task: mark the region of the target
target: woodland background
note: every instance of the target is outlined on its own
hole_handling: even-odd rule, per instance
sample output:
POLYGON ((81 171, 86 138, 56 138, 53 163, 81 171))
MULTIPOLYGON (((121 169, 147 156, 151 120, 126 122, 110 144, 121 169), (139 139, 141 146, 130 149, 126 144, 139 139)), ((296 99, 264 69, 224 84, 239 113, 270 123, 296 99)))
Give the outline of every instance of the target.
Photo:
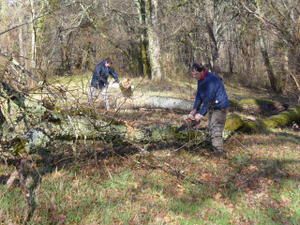
POLYGON ((293 97, 299 96, 300 39, 299 2, 290 0, 271 1, 251 0, 212 0, 203 1, 185 0, 137 0, 127 1, 109 0, 87 1, 66 0, 62 1, 54 0, 31 0, 25 1, 7 0, 0 3, 1 26, 1 53, 12 54, 28 69, 36 70, 41 77, 56 75, 70 75, 93 69, 94 65, 105 57, 111 57, 115 63, 115 67, 121 74, 137 77, 141 76, 150 78, 151 80, 174 79, 185 74, 190 65, 194 61, 206 63, 211 69, 222 74, 227 80, 237 80, 244 85, 256 87, 266 87, 275 92, 286 93, 293 97))

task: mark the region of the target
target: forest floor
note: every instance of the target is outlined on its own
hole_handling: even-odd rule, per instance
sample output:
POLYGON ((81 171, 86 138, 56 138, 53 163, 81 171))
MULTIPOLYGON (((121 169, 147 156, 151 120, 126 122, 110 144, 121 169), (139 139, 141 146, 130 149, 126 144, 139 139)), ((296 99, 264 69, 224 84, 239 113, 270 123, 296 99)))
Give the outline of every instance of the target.
MULTIPOLYGON (((163 146, 155 151, 121 154, 108 145, 101 145, 97 143, 67 143, 59 148, 64 149, 64 155, 54 158, 53 164, 57 166, 43 175, 41 183, 37 191, 37 208, 30 224, 137 224, 151 224, 155 225, 174 224, 196 225, 201 224, 234 224, 242 225, 259 224, 300 224, 300 133, 291 127, 275 129, 268 133, 252 134, 237 133, 225 142, 226 157, 213 157, 209 150, 201 147, 195 149, 166 147, 163 146)), ((3 180, 14 168, 0 164, 0 224, 21 224, 25 205, 25 201, 18 187, 8 190, 3 180)), ((147 95, 162 95, 192 100, 196 85, 191 81, 176 83, 172 81, 158 84, 154 84, 137 78, 134 82, 137 92, 147 95)), ((183 115, 175 111, 157 110, 140 110, 135 112, 122 114, 123 118, 138 125, 158 123, 169 123, 180 124, 179 119, 183 115)), ((226 85, 231 98, 237 99, 250 97, 280 99, 279 97, 270 96, 268 91, 226 85)), ((77 90, 86 86, 87 78, 72 77, 58 80, 59 84, 63 83, 77 90)))

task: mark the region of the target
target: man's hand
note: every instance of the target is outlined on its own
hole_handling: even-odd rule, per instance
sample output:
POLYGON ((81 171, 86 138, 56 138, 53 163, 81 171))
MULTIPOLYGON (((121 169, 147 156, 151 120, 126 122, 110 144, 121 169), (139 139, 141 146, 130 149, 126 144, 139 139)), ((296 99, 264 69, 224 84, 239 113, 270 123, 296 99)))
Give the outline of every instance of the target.
POLYGON ((204 116, 198 113, 196 115, 195 113, 194 119, 198 122, 200 122, 202 119, 203 117, 204 116))
POLYGON ((197 111, 195 110, 197 109, 194 109, 188 114, 194 117, 197 111))

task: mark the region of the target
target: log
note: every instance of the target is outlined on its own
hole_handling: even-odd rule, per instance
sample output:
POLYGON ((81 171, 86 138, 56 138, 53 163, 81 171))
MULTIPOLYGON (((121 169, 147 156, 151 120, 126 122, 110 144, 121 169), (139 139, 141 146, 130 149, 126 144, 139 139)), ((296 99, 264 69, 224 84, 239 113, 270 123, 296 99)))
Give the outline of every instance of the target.
POLYGON ((122 109, 137 109, 141 108, 156 109, 167 109, 174 110, 191 111, 191 110, 193 106, 193 102, 191 101, 175 98, 170 97, 154 96, 144 96, 136 97, 137 96, 130 98, 123 99, 125 98, 118 99, 116 103, 116 107, 122 109))
MULTIPOLYGON (((180 99, 171 97, 155 96, 133 96, 131 92, 130 98, 118 98, 116 102, 116 107, 122 109, 137 109, 141 108, 156 109, 162 109, 179 110, 188 112, 191 111, 194 102, 190 100, 180 99)), ((243 99, 239 101, 234 100, 230 100, 230 111, 241 111, 252 114, 260 114, 268 116, 277 114, 287 109, 289 105, 280 103, 281 102, 265 99, 246 98, 248 99, 243 99)))
POLYGON ((271 116, 271 117, 264 120, 263 121, 266 127, 270 128, 274 128, 287 126, 292 124, 293 122, 298 123, 300 122, 300 106, 296 106, 292 108, 291 108, 288 110, 277 115, 271 116))
POLYGON ((241 117, 235 114, 232 114, 227 117, 224 129, 224 138, 226 139, 231 136, 234 132, 240 129, 244 126, 244 122, 241 117))
POLYGON ((240 116, 236 114, 229 115, 226 122, 225 127, 225 132, 229 133, 229 134, 235 131, 239 130, 245 132, 257 133, 258 132, 264 132, 269 130, 275 128, 285 127, 293 124, 294 123, 299 123, 300 121, 300 106, 295 106, 286 111, 280 113, 280 114, 276 115, 263 119, 258 119, 254 121, 252 121, 248 119, 244 119, 240 116))
POLYGON ((283 111, 287 109, 289 105, 280 103, 280 102, 267 99, 247 98, 239 101, 238 100, 237 107, 243 111, 253 114, 257 114, 257 113, 265 115, 273 115, 283 111))

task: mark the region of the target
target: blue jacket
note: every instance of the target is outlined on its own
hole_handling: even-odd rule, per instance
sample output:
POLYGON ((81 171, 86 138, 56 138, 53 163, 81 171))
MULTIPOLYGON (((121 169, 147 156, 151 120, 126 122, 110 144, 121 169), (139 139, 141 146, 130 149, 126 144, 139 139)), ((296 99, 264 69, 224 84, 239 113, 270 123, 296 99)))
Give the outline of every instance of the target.
POLYGON ((214 110, 219 109, 225 109, 229 107, 229 102, 228 98, 222 79, 217 75, 210 72, 208 72, 208 73, 204 80, 198 80, 197 94, 196 95, 194 104, 193 109, 196 109, 198 113, 199 113, 204 116, 208 111, 210 109, 214 110))
POLYGON ((104 60, 97 64, 94 70, 91 82, 91 86, 100 89, 104 87, 108 84, 108 78, 110 74, 113 78, 114 78, 116 82, 119 82, 118 75, 111 67, 106 67, 105 65, 106 61, 104 60))

